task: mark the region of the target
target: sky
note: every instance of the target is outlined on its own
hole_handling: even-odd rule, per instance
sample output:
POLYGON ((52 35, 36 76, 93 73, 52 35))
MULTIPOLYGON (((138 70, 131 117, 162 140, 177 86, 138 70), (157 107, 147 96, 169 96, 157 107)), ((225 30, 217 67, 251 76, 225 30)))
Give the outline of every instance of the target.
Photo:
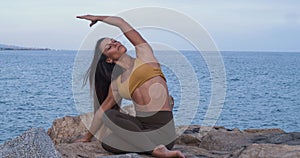
MULTIPOLYGON (((76 15, 90 14, 103 15, 116 15, 121 12, 140 7, 159 7, 172 9, 186 15, 201 24, 209 33, 219 49, 225 51, 296 51, 300 52, 300 1, 294 0, 276 1, 278 0, 250 0, 246 1, 234 0, 212 0, 208 1, 196 0, 191 1, 175 0, 167 0, 163 1, 159 0, 128 0, 125 2, 121 0, 108 1, 96 0, 83 1, 81 0, 54 0, 48 1, 26 0, 10 0, 1 2, 0 11, 1 26, 0 33, 0 43, 4 44, 31 47, 36 47, 56 49, 70 49, 75 50, 79 49, 82 42, 87 35, 92 30, 88 26, 89 22, 76 19, 76 15)), ((183 45, 178 49, 189 49, 188 46, 183 45)), ((170 43, 179 43, 174 39, 170 38, 170 43)), ((157 13, 153 13, 153 16, 164 16, 157 13)))

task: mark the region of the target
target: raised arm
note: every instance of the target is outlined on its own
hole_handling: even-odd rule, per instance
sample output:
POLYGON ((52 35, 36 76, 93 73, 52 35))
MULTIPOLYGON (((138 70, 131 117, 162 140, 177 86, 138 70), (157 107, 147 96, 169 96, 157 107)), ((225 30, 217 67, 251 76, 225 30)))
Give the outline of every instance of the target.
POLYGON ((147 43, 137 31, 124 20, 120 17, 112 16, 102 16, 88 15, 84 15, 82 16, 77 16, 77 18, 89 20, 91 21, 90 26, 90 27, 97 23, 99 21, 101 21, 114 26, 119 27, 124 34, 133 45, 136 46, 140 44, 147 43))
POLYGON ((77 18, 83 19, 91 21, 90 26, 90 27, 97 23, 99 21, 115 26, 121 29, 121 30, 130 42, 135 46, 137 55, 138 58, 142 58, 147 59, 148 57, 148 60, 152 58, 155 59, 153 53, 152 49, 151 47, 143 37, 129 24, 123 19, 119 17, 113 16, 102 16, 88 15, 85 15, 81 16, 77 16, 77 18))

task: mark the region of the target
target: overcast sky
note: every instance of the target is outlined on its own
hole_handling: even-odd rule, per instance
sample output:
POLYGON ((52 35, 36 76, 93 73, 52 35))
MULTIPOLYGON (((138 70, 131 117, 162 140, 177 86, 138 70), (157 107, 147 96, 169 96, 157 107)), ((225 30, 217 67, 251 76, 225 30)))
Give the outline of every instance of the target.
MULTIPOLYGON (((192 1, 174 0, 165 1, 159 0, 129 0, 124 3, 124 0, 117 0, 104 2, 100 0, 91 0, 87 1, 79 0, 51 0, 47 1, 27 0, 9 0, 1 2, 0 11, 1 26, 0 33, 0 43, 5 44, 35 47, 45 47, 55 49, 72 49, 77 50, 84 39, 91 29, 88 26, 88 22, 76 19, 74 16, 84 14, 94 14, 115 15, 123 11, 133 9, 137 7, 145 7, 149 6, 156 7, 166 7, 180 12, 192 18, 202 25, 209 33, 220 50, 251 51, 300 51, 300 1, 294 0, 277 1, 275 0, 251 0, 247 1, 233 0, 232 1, 218 0, 203 1, 197 0, 192 1)), ((164 16, 157 13, 153 13, 153 16, 164 16)), ((181 49, 188 49, 183 45, 181 49)))

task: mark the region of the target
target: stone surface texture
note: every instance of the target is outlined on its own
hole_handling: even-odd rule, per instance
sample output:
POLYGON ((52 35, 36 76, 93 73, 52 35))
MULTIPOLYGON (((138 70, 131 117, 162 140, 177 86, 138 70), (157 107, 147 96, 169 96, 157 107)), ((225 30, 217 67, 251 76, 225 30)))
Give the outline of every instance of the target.
MULTIPOLYGON (((188 158, 194 158, 198 157, 207 158, 277 158, 300 157, 300 132, 294 132, 288 133, 280 129, 251 129, 241 130, 236 128, 232 129, 228 129, 221 126, 210 127, 195 125, 191 125, 187 126, 180 126, 176 127, 177 139, 173 150, 179 150, 188 158)), ((153 156, 132 153, 117 155, 115 155, 104 150, 101 146, 100 140, 94 138, 92 142, 84 143, 73 143, 74 140, 83 136, 87 131, 86 126, 90 126, 87 122, 91 121, 92 115, 91 113, 79 116, 67 116, 54 120, 52 127, 48 129, 48 135, 41 129, 31 129, 20 136, 12 140, 0 145, 1 157, 64 157, 68 158, 79 157, 88 157, 97 158, 101 157, 112 158, 148 158, 153 156)))
MULTIPOLYGON (((221 126, 208 127, 196 125, 190 125, 188 126, 182 126, 176 127, 177 139, 173 150, 179 150, 183 152, 186 157, 213 157, 217 158, 232 157, 241 157, 254 158, 261 157, 265 158, 272 157, 300 157, 300 133, 298 132, 287 133, 284 131, 276 128, 272 129, 251 129, 241 130, 236 128, 234 129, 228 129, 221 126)), ((140 155, 131 153, 122 155, 113 155, 102 148, 99 140, 95 139, 91 142, 87 143, 70 143, 75 139, 80 137, 87 131, 79 116, 69 117, 68 116, 63 118, 55 120, 52 127, 48 131, 48 133, 55 144, 56 149, 61 153, 63 157, 112 157, 110 158, 119 157, 152 157, 149 155, 140 155)))
POLYGON ((45 131, 44 129, 36 128, 31 128, 25 132, 21 135, 0 145, 0 157, 19 158, 43 157, 59 158, 62 157, 60 153, 56 150, 52 141, 45 131))

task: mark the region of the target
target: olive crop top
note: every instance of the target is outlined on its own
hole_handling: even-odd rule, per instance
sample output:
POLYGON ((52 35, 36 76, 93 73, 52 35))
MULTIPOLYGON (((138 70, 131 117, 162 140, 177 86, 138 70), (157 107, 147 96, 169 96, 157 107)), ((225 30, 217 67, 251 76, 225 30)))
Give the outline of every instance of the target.
POLYGON ((121 82, 121 74, 117 79, 117 84, 119 95, 123 98, 127 99, 131 99, 131 97, 136 88, 137 88, 143 84, 143 83, 152 78, 157 76, 161 76, 164 80, 166 80, 160 68, 155 68, 150 65, 146 63, 145 63, 139 59, 136 58, 134 62, 134 66, 132 71, 130 75, 125 81, 121 82))

